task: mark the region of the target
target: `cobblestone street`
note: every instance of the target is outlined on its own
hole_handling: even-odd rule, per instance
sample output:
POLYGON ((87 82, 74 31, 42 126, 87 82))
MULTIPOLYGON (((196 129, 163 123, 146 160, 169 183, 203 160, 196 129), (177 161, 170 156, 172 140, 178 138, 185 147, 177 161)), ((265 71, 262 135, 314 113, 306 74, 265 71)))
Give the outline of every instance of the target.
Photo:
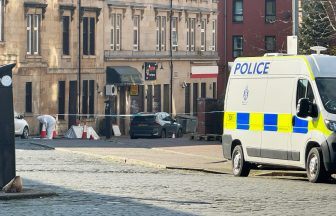
POLYGON ((235 178, 230 175, 222 175, 149 168, 119 164, 114 162, 101 160, 92 157, 53 150, 47 150, 21 142, 17 142, 17 175, 23 177, 25 188, 29 188, 45 190, 56 191, 58 196, 48 198, 4 201, 0 201, 0 215, 312 215, 316 214, 325 215, 334 215, 334 207, 336 203, 335 184, 311 184, 305 179, 280 179, 257 177, 235 178))

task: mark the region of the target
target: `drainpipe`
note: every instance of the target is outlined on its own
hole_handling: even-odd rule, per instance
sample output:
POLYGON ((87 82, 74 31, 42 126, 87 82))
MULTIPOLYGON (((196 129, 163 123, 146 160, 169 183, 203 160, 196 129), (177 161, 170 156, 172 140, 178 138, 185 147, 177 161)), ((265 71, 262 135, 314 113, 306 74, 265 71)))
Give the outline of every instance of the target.
MULTIPOLYGON (((225 57, 224 56, 225 61, 224 64, 226 65, 225 70, 229 69, 228 68, 227 51, 227 0, 225 0, 224 17, 224 31, 225 29, 224 38, 225 43, 224 50, 224 55, 225 57)), ((226 75, 226 71, 224 71, 225 83, 224 94, 225 96, 225 91, 227 83, 227 79, 228 79, 226 75)))
POLYGON ((173 68, 172 51, 172 30, 173 8, 173 0, 170 0, 170 32, 169 30, 170 34, 169 40, 170 42, 170 89, 171 87, 170 96, 170 102, 171 100, 170 106, 170 110, 172 114, 173 112, 173 68))
POLYGON ((81 6, 81 0, 78 0, 78 66, 77 83, 77 88, 78 86, 77 93, 78 100, 77 115, 77 119, 80 119, 81 103, 81 20, 82 18, 81 13, 82 15, 81 6))

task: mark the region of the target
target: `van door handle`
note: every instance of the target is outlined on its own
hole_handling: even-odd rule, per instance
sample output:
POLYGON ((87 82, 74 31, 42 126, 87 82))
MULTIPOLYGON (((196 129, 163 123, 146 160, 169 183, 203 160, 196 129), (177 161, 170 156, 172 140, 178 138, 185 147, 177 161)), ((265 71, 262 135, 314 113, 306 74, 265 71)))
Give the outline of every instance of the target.
POLYGON ((296 116, 293 116, 292 119, 292 125, 294 128, 295 124, 295 120, 296 116))

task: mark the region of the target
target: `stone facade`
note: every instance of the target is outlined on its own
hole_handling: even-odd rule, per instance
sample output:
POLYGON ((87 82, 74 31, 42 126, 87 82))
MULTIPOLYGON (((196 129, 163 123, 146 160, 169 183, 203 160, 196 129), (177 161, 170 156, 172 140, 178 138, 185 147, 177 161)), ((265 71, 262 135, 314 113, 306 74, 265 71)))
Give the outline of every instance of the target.
POLYGON ((107 67, 122 66, 130 66, 138 70, 143 80, 143 85, 138 86, 140 92, 139 96, 130 96, 131 87, 127 85, 117 86, 118 91, 115 101, 115 114, 126 115, 116 120, 122 130, 123 135, 128 133, 129 114, 139 111, 166 111, 176 114, 196 112, 195 103, 197 97, 216 97, 216 77, 210 76, 207 70, 217 65, 218 56, 216 51, 217 37, 213 37, 213 32, 217 30, 217 2, 212 0, 173 0, 172 15, 177 22, 177 48, 170 55, 170 1, 138 0, 115 1, 111 0, 81 0, 81 56, 78 58, 79 43, 78 26, 79 18, 78 2, 74 0, 34 0, 12 1, 2 0, 4 17, 3 40, 0 44, 0 63, 17 63, 13 77, 14 95, 14 106, 17 112, 24 113, 31 127, 31 133, 38 133, 38 124, 35 116, 42 114, 59 114, 61 108, 64 115, 64 120, 59 118, 58 129, 60 133, 64 133, 69 127, 69 114, 78 108, 77 100, 78 92, 72 92, 77 87, 69 85, 79 80, 78 73, 80 64, 81 108, 80 113, 92 113, 84 116, 88 124, 100 131, 105 110, 105 101, 109 98, 105 93, 107 67), (120 33, 120 50, 111 45, 112 28, 116 36, 115 28, 112 24, 113 14, 120 14, 121 20, 120 33), (195 41, 193 50, 187 50, 187 30, 189 18, 193 18, 195 22, 195 41), (157 50, 157 31, 156 25, 158 16, 165 17, 166 21, 162 26, 164 48, 157 50), (149 81, 145 80, 145 66, 147 62, 156 63, 156 79, 149 81), (134 50, 134 16, 139 18, 138 33, 138 50, 134 50), (64 54, 64 34, 68 35, 69 41, 69 53, 64 54), (64 33, 64 16, 69 17, 69 33, 64 33), (64 82, 64 98, 60 100, 60 81, 64 82), (92 47, 95 53, 84 54, 85 43, 89 44, 89 53, 92 47), (201 31, 205 32, 205 44, 201 47, 201 31), (87 111, 83 111, 82 101, 89 101, 87 111), (89 18, 88 27, 84 25, 84 17, 89 18), (87 30, 89 36, 85 40, 83 32, 87 30), (170 91, 171 83, 173 92, 170 101, 170 91), (174 62, 171 74, 170 61, 174 62), (94 19, 94 24, 90 24, 90 18, 94 19), (215 30, 211 30, 214 21, 215 30), (84 84, 84 80, 88 80, 88 85, 84 84), (202 25, 202 19, 205 24, 205 29, 202 25), (189 102, 184 102, 187 96, 189 102), (169 109, 172 101, 172 110, 169 109), (92 37, 94 42, 90 41, 92 37))

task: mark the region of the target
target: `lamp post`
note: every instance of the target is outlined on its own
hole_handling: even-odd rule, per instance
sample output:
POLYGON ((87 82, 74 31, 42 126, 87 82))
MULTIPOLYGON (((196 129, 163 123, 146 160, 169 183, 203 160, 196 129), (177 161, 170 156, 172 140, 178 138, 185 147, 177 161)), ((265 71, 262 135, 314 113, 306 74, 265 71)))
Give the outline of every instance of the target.
POLYGON ((292 0, 292 9, 293 25, 293 36, 297 36, 298 34, 298 0, 292 0))
POLYGON ((172 51, 172 32, 173 14, 173 0, 170 0, 170 32, 170 64, 170 89, 171 87, 170 96, 170 112, 173 113, 173 68, 172 51))

